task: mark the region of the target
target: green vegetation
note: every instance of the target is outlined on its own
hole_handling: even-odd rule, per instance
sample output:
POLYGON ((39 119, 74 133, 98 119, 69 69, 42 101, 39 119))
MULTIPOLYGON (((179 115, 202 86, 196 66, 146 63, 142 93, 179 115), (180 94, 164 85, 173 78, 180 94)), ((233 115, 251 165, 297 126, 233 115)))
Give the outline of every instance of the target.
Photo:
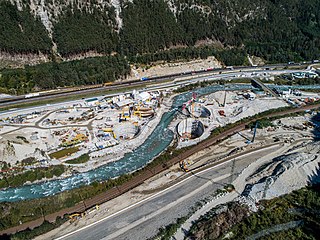
POLYGON ((60 226, 68 220, 65 218, 57 218, 55 222, 53 223, 52 223, 45 221, 42 225, 31 230, 30 229, 24 230, 26 231, 19 232, 10 236, 10 239, 13 240, 26 240, 33 239, 37 236, 41 235, 54 229, 60 226))
MULTIPOLYGON (((273 127, 275 125, 271 122, 274 120, 266 119, 262 119, 258 121, 258 123, 257 128, 261 129, 269 127, 273 127)), ((247 128, 253 129, 253 127, 254 129, 256 124, 257 123, 253 122, 249 124, 248 124, 247 128)))
POLYGON ((45 178, 49 179, 54 177, 54 176, 58 177, 62 175, 65 171, 66 170, 64 166, 62 165, 53 165, 55 166, 45 167, 41 167, 26 171, 27 172, 19 173, 8 173, 2 176, 0 180, 0 188, 15 187, 21 186, 27 182, 33 182, 45 178))
POLYGON ((87 163, 85 162, 89 161, 90 158, 88 154, 84 154, 79 157, 71 160, 68 160, 64 163, 71 164, 76 164, 87 163))
POLYGON ((191 47, 164 50, 153 53, 146 53, 133 55, 129 55, 128 59, 131 63, 146 64, 151 64, 158 61, 173 62, 178 60, 182 60, 205 59, 210 56, 214 56, 226 65, 246 65, 247 57, 246 53, 240 49, 216 49, 218 48, 208 46, 204 47, 194 47, 190 46, 191 47))
POLYGON ((165 2, 161 0, 156 0, 152 1, 146 0, 134 0, 131 4, 130 0, 124 4, 122 15, 123 19, 123 28, 120 34, 122 52, 126 55, 134 55, 138 53, 144 53, 155 52, 183 41, 183 31, 177 22, 174 16, 165 2))
POLYGON ((32 16, 28 7, 24 7, 22 11, 18 11, 17 7, 12 5, 7 1, 0 1, 0 51, 3 51, 13 53, 32 53, 36 54, 40 51, 43 53, 50 53, 52 45, 51 41, 45 28, 38 17, 36 19, 32 16))
POLYGON ((316 78, 310 78, 300 79, 296 79, 292 81, 291 81, 290 85, 313 85, 320 84, 320 78, 318 77, 316 78))
POLYGON ((0 91, 15 94, 21 94, 41 89, 52 89, 57 87, 96 84, 124 77, 131 71, 128 63, 135 64, 152 64, 157 61, 171 61, 204 58, 208 56, 215 56, 226 65, 247 65, 247 54, 258 56, 269 62, 284 62, 317 59, 320 55, 320 7, 319 0, 302 1, 302 0, 257 1, 253 3, 249 0, 239 0, 212 2, 205 0, 190 1, 182 0, 173 1, 170 6, 163 0, 136 0, 121 3, 122 28, 119 30, 114 7, 90 3, 77 9, 73 4, 64 6, 61 13, 53 23, 53 39, 57 44, 58 53, 64 56, 86 53, 92 51, 110 56, 63 63, 58 63, 58 54, 51 51, 52 43, 45 28, 37 17, 33 17, 28 6, 28 2, 24 1, 25 7, 20 11, 13 5, 5 1, 0 4, 0 50, 13 54, 20 53, 36 53, 40 51, 50 55, 53 62, 23 69, 11 70, 5 69, 1 71, 0 86, 0 91), (189 7, 194 4, 200 7, 189 7))
POLYGON ((304 224, 300 227, 289 231, 285 231, 262 238, 265 239, 276 239, 273 237, 277 236, 277 239, 317 239, 318 234, 317 234, 320 229, 319 219, 320 203, 320 195, 319 186, 313 186, 315 187, 304 188, 282 197, 267 201, 261 202, 265 209, 257 213, 252 214, 251 216, 231 230, 235 234, 233 239, 240 239, 271 227, 275 225, 290 222, 290 221, 303 220, 304 224))
MULTIPOLYGON (((90 2, 86 5, 54 3, 61 5, 60 13, 53 22, 53 39, 57 44, 57 51, 64 56, 92 51, 107 54, 114 52, 131 57, 140 54, 157 53, 177 46, 187 48, 202 45, 209 45, 218 50, 229 49, 262 57, 268 61, 276 62, 298 61, 304 59, 312 60, 320 56, 320 7, 319 0, 311 0, 307 1, 299 0, 258 0, 253 3, 249 0, 238 0, 214 2, 205 0, 188 1, 184 0, 178 0, 168 3, 162 0, 134 0, 120 3, 122 24, 120 30, 116 17, 115 8, 97 3, 90 2)), ((51 53, 52 42, 48 33, 38 17, 34 17, 30 12, 30 3, 24 0, 21 12, 16 6, 4 1, 0 4, 0 42, 1 50, 11 53, 35 53, 39 51, 49 54, 51 53)))
POLYGON ((115 22, 113 9, 106 6, 102 9, 97 9, 92 6, 93 10, 89 13, 87 9, 72 9, 70 5, 65 13, 60 18, 58 22, 54 26, 54 39, 57 43, 59 51, 64 56, 86 52, 91 50, 96 52, 110 54, 111 52, 116 50, 118 43, 118 35, 112 28, 109 22, 110 20, 114 26, 115 22))
POLYGON ((37 163, 37 162, 36 158, 32 157, 30 157, 23 159, 21 162, 22 165, 24 166, 28 165, 32 165, 36 163, 37 163))
POLYGON ((157 240, 155 239, 167 240, 171 240, 173 235, 175 234, 178 229, 188 218, 188 216, 183 217, 179 218, 178 218, 175 223, 173 223, 159 229, 159 231, 156 236, 151 239, 157 240))
MULTIPOLYGON (((307 85, 316 85, 320 84, 320 77, 312 78, 308 78, 294 79, 290 76, 292 75, 282 75, 278 77, 273 81, 272 82, 273 84, 282 85, 296 85, 300 86, 307 85)), ((263 81, 266 82, 268 81, 263 81)))
POLYGON ((319 185, 316 186, 305 188, 275 199, 262 201, 260 204, 262 206, 261 210, 248 216, 243 216, 243 218, 236 220, 237 216, 234 216, 233 222, 226 223, 219 228, 216 223, 226 216, 230 215, 231 212, 236 212, 239 207, 238 205, 229 206, 227 213, 216 214, 215 208, 213 209, 202 217, 196 222, 192 226, 189 233, 189 237, 193 239, 222 239, 228 233, 233 232, 228 239, 245 239, 252 235, 262 231, 266 235, 258 239, 317 239, 317 234, 320 228, 319 220, 320 202, 320 190, 319 185), (275 226, 293 221, 302 221, 302 225, 288 230, 279 231, 268 235, 268 230, 275 226))
POLYGON ((205 6, 205 10, 195 7, 190 7, 194 2, 182 0, 176 1, 175 5, 178 10, 176 14, 177 21, 174 21, 172 12, 168 11, 168 6, 161 1, 145 1, 126 3, 123 11, 124 27, 120 34, 121 46, 126 55, 141 53, 154 52, 159 55, 159 49, 167 48, 173 45, 182 44, 188 47, 192 47, 200 40, 214 39, 221 43, 216 44, 216 48, 222 48, 228 46, 236 47, 234 51, 244 50, 244 52, 265 58, 266 60, 284 62, 305 59, 313 59, 319 56, 319 29, 320 9, 318 0, 306 1, 283 0, 277 1, 257 1, 253 4, 250 0, 240 1, 231 1, 215 3, 201 0, 195 1, 199 4, 205 6), (253 12, 251 17, 245 17, 249 12, 253 12), (240 21, 235 17, 235 13, 242 19, 240 21), (224 20, 224 16, 229 16, 228 22, 224 20), (266 7, 263 11, 260 7, 262 6, 266 7))
POLYGON ((79 148, 77 147, 72 147, 70 148, 66 148, 53 153, 49 154, 50 158, 51 158, 59 159, 67 156, 71 156, 70 155, 79 151, 79 148))
POLYGON ((36 88, 39 89, 54 89, 58 87, 88 85, 101 84, 105 82, 109 82, 126 76, 130 71, 130 67, 124 58, 117 55, 115 56, 101 57, 60 63, 55 62, 42 64, 35 66, 27 66, 23 69, 6 69, 1 72, 2 76, 0 78, 0 87, 9 90, 15 89, 14 93, 21 94, 29 92, 36 88))
POLYGON ((213 85, 219 84, 219 82, 211 81, 205 81, 203 82, 197 82, 192 84, 184 85, 186 86, 181 86, 181 87, 174 90, 174 93, 182 93, 188 91, 193 90, 197 88, 200 88, 208 86, 213 85))

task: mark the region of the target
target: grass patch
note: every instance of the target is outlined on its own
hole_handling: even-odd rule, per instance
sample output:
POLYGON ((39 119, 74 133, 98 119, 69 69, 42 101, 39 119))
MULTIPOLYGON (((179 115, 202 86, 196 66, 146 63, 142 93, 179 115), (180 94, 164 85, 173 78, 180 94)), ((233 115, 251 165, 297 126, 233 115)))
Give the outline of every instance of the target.
POLYGON ((60 159, 67 156, 71 156, 70 155, 79 151, 79 148, 77 147, 74 147, 70 148, 66 148, 62 150, 49 154, 50 158, 60 159))
POLYGON ((44 222, 41 226, 37 227, 32 230, 28 229, 24 231, 11 235, 10 238, 12 240, 23 240, 32 239, 43 234, 52 230, 60 226, 67 221, 67 218, 57 218, 55 222, 53 223, 47 222, 49 221, 44 221, 44 222))
POLYGON ((88 162, 90 158, 88 154, 84 154, 79 157, 71 160, 68 160, 64 163, 71 164, 79 164, 88 162))
POLYGON ((27 182, 33 182, 45 178, 49 179, 54 177, 54 176, 58 177, 62 175, 63 174, 65 170, 65 166, 61 165, 54 165, 54 166, 38 168, 32 169, 34 170, 29 170, 20 174, 14 174, 8 175, 0 179, 0 189, 3 188, 12 187, 16 187, 24 185, 27 182))

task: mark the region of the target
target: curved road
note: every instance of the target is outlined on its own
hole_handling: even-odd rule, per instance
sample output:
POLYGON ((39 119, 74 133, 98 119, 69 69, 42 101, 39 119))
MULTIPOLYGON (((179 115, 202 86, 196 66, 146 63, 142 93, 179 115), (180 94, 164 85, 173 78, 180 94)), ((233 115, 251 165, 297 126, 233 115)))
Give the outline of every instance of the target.
POLYGON ((221 189, 226 184, 230 183, 230 179, 232 166, 232 162, 235 158, 234 174, 237 175, 253 161, 257 159, 257 155, 264 156, 271 152, 269 146, 264 149, 260 149, 249 153, 244 153, 243 156, 237 157, 192 175, 178 183, 144 200, 94 223, 86 226, 76 231, 57 238, 56 240, 69 239, 67 240, 86 239, 110 239, 125 240, 123 239, 138 240, 147 239, 157 234, 159 228, 175 222, 177 218, 186 215, 191 207, 198 201, 213 194, 217 189, 221 189))

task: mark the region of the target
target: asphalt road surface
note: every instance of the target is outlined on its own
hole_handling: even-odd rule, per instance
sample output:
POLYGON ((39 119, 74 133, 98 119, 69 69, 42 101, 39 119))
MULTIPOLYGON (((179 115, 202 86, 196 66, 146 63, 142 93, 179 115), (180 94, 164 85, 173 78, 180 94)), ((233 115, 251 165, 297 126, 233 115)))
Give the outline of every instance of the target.
MULTIPOLYGON (((222 77, 229 77, 223 75, 228 75, 237 72, 259 72, 268 71, 272 68, 282 69, 288 65, 286 64, 276 64, 274 65, 257 66, 255 67, 247 66, 235 67, 231 69, 215 69, 211 72, 207 72, 206 70, 200 70, 195 72, 185 73, 177 73, 175 77, 168 75, 169 76, 164 76, 156 80, 144 81, 136 82, 129 84, 124 82, 123 84, 115 86, 104 87, 100 87, 91 89, 78 90, 70 92, 59 93, 52 95, 42 95, 30 98, 23 98, 23 96, 19 96, 13 97, 11 101, 5 102, 0 102, 0 107, 5 107, 14 106, 14 104, 20 104, 41 101, 45 100, 54 99, 58 97, 65 97, 74 95, 94 93, 100 94, 97 92, 101 91, 116 89, 135 86, 138 87, 147 83, 155 82, 160 83, 167 80, 181 77, 194 76, 200 77, 209 73, 222 77), (224 73, 219 74, 221 70, 224 73)), ((300 64, 295 64, 291 66, 297 66, 304 67, 308 66, 308 63, 302 65, 300 64)))
MULTIPOLYGON (((125 240, 123 239, 138 240, 147 239, 155 235, 158 231, 158 229, 176 221, 176 219, 185 215, 189 212, 190 207, 194 206, 196 202, 214 193, 217 189, 222 188, 226 184, 230 183, 232 162, 230 161, 223 164, 194 175, 187 180, 169 189, 146 201, 116 215, 108 217, 94 225, 86 227, 82 229, 62 237, 58 239, 76 240, 83 239, 110 239, 125 240)), ((258 157, 253 151, 250 155, 237 159, 235 163, 234 174, 237 175, 248 165, 258 157)), ((267 154, 269 150, 259 151, 259 155, 267 154)))

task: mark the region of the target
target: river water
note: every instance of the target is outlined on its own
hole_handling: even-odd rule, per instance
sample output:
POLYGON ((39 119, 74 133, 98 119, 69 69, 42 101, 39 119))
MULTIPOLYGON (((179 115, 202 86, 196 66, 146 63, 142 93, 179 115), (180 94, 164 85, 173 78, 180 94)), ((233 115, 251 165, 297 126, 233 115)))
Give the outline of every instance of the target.
MULTIPOLYGON (((171 110, 163 115, 161 120, 154 130, 145 141, 136 149, 132 152, 127 154, 119 160, 84 173, 79 173, 63 179, 49 181, 36 184, 25 185, 25 186, 14 188, 10 188, 0 191, 0 202, 6 201, 11 202, 23 200, 32 199, 54 195, 60 192, 80 187, 91 183, 95 181, 102 181, 119 176, 120 175, 134 171, 143 167, 156 156, 167 148, 173 140, 174 133, 167 128, 177 113, 177 109, 185 102, 191 98, 191 92, 187 92, 176 96, 173 100, 171 110)), ((226 85, 214 85, 193 90, 199 96, 209 94, 221 90, 234 90, 251 89, 253 86, 246 84, 230 84, 226 85)))

